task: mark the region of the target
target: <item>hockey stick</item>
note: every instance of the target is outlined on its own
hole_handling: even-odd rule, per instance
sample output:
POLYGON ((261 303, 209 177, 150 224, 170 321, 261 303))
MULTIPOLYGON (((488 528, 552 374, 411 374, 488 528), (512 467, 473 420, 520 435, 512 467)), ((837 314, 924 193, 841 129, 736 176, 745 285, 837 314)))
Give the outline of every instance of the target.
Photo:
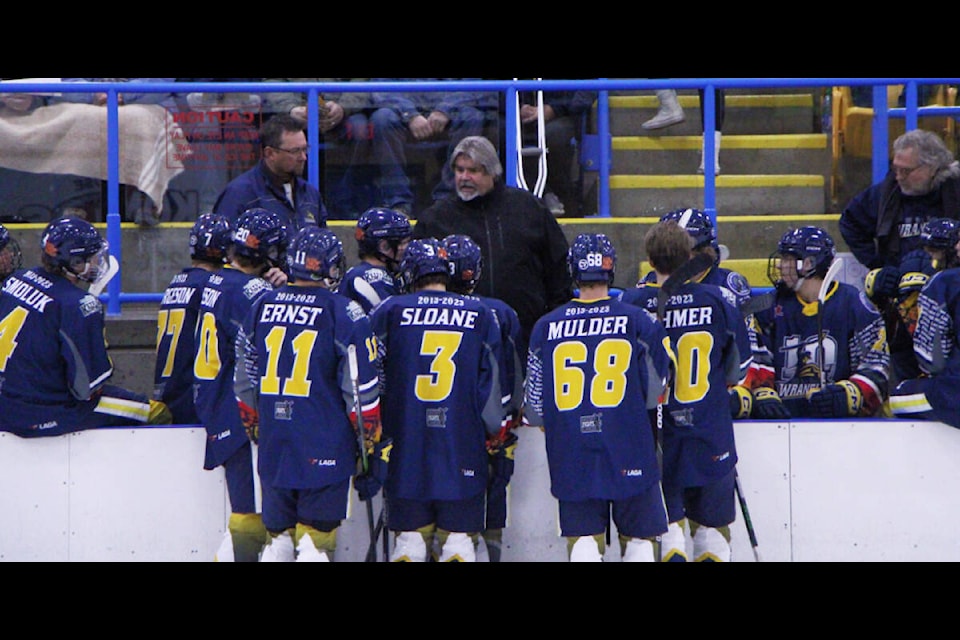
POLYGON ((842 258, 836 257, 826 273, 820 287, 818 294, 817 320, 818 328, 818 362, 820 373, 820 384, 822 388, 826 383, 825 360, 825 355, 823 351, 822 310, 826 295, 836 278, 837 274, 842 267, 843 262, 842 258))
POLYGON ((108 284, 119 271, 119 264, 116 258, 112 255, 108 255, 108 269, 104 274, 88 287, 88 293, 95 297, 99 297, 108 284))
POLYGON ((750 541, 756 562, 761 562, 756 534, 752 522, 749 511, 741 484, 738 472, 735 467, 734 471, 735 489, 750 541))
POLYGON ((708 269, 714 265, 714 260, 712 256, 702 253, 697 253, 679 267, 661 284, 657 298, 657 318, 663 322, 665 307, 668 298, 690 279, 700 273, 708 269))
MULTIPOLYGON (((365 441, 362 408, 359 387, 359 372, 355 345, 350 344, 347 350, 349 371, 351 380, 354 404, 354 409, 357 419, 357 443, 360 451, 361 469, 364 474, 368 472, 369 468, 365 441)), ((365 501, 371 539, 366 558, 367 563, 376 560, 376 545, 378 533, 374 521, 372 498, 365 501), (373 558, 371 561, 371 549, 373 558)))

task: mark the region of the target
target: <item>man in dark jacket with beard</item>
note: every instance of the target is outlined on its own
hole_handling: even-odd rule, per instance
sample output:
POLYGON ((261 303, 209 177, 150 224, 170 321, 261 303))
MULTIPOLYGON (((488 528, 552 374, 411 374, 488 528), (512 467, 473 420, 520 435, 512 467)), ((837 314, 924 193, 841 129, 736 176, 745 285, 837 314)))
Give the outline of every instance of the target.
POLYGON ((454 173, 456 194, 438 201, 420 213, 414 228, 414 238, 434 237, 440 239, 452 234, 467 234, 481 247, 484 273, 474 293, 503 300, 517 312, 523 329, 524 353, 534 322, 546 312, 570 300, 572 296, 572 283, 566 262, 569 244, 559 224, 540 198, 525 190, 503 184, 503 167, 493 144, 483 136, 467 136, 455 147, 449 161, 454 173))
POLYGON ((900 280, 904 274, 901 265, 902 258, 922 248, 921 232, 926 222, 936 218, 960 219, 960 166, 938 134, 916 128, 901 135, 894 142, 891 169, 883 180, 869 187, 854 197, 842 212, 839 223, 841 235, 858 261, 870 270, 865 282, 866 293, 880 308, 886 321, 895 381, 916 375, 908 365, 913 361, 912 339, 903 327, 898 312, 886 302, 897 297, 900 280))

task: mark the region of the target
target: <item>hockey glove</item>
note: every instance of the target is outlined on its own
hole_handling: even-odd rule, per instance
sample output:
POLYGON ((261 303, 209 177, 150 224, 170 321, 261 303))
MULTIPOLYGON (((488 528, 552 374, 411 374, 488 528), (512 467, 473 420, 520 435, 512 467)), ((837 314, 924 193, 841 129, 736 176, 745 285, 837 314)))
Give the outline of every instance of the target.
POLYGON ((238 405, 240 412, 242 423, 246 431, 248 437, 252 443, 257 444, 259 436, 259 417, 257 409, 247 404, 243 401, 238 399, 238 405))
POLYGON ((864 285, 865 292, 872 301, 879 306, 883 304, 887 299, 896 297, 900 278, 900 271, 898 267, 892 266, 886 266, 879 269, 875 269, 869 272, 865 278, 864 285))
POLYGON ((753 397, 750 390, 740 385, 735 385, 729 389, 731 417, 736 420, 749 418, 752 412, 753 402, 753 397))
POLYGON ((863 396, 858 386, 849 380, 841 380, 834 384, 829 384, 819 389, 809 392, 808 397, 812 416, 826 418, 837 418, 857 416, 860 412, 863 405, 863 396))
MULTIPOLYGON (((380 441, 382 432, 382 425, 380 413, 380 407, 378 404, 375 408, 362 412, 364 432, 363 435, 368 455, 372 455, 376 444, 380 441)), ((349 418, 355 430, 357 429, 356 411, 351 411, 349 418)))
POLYGON ((488 493, 504 492, 513 473, 515 464, 515 454, 518 438, 515 433, 508 431, 501 431, 501 434, 487 440, 487 450, 490 457, 490 476, 488 480, 488 493))
POLYGON ((368 460, 368 472, 355 476, 354 483, 360 501, 371 500, 380 490, 386 480, 389 460, 392 449, 392 438, 386 438, 376 443, 368 460))
POLYGON ((791 418, 790 413, 783 404, 778 394, 774 389, 767 387, 762 387, 753 390, 753 417, 757 419, 762 419, 773 420, 791 418))

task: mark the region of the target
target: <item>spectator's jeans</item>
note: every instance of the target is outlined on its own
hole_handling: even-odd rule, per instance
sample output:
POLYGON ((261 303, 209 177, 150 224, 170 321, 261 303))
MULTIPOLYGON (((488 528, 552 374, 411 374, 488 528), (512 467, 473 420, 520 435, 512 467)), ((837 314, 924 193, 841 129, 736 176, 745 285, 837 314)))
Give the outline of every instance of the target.
MULTIPOLYGON (((405 171, 406 163, 405 144, 416 142, 396 111, 388 108, 379 108, 370 116, 373 127, 372 149, 374 162, 379 166, 381 204, 392 207, 402 204, 412 205, 415 200, 409 178, 405 171)), ((485 117, 483 111, 472 107, 461 107, 454 112, 445 132, 448 143, 440 181, 433 191, 434 200, 454 191, 453 170, 449 165, 449 156, 457 144, 466 136, 482 135, 485 117)))
POLYGON ((325 168, 324 189, 330 219, 357 219, 362 212, 377 204, 372 196, 367 193, 362 173, 371 134, 371 128, 366 113, 355 113, 347 118, 334 128, 322 135, 324 143, 346 148, 347 153, 344 164, 331 171, 331 165, 326 161, 324 152, 320 153, 321 166, 325 168))

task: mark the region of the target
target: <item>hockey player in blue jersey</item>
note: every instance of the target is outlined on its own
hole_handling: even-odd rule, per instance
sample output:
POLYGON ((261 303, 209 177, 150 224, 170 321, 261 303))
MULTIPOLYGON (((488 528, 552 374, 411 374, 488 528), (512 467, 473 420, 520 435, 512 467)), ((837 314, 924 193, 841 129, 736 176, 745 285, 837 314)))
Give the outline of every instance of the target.
POLYGON ((100 300, 87 289, 92 286, 101 287, 108 272, 108 244, 93 225, 79 218, 63 217, 50 222, 40 236, 40 266, 16 271, 5 280, 0 299, 0 429, 24 437, 52 436, 104 426, 170 423, 170 411, 164 404, 150 400, 147 396, 108 384, 113 368, 105 338, 105 318, 100 300))
POLYGON ((282 273, 281 264, 286 268, 287 229, 277 214, 263 209, 251 209, 241 214, 232 233, 232 241, 228 249, 228 264, 220 271, 210 274, 201 292, 200 311, 195 337, 196 352, 193 369, 196 413, 208 433, 203 468, 209 471, 223 465, 231 511, 223 541, 216 553, 216 561, 256 562, 267 539, 261 516, 257 511, 251 437, 244 428, 253 427, 252 416, 242 416, 233 390, 237 336, 249 310, 258 298, 273 288, 262 276, 269 272, 282 273))
POLYGON ((497 318, 491 308, 478 300, 447 291, 450 274, 446 251, 436 238, 424 238, 410 242, 400 266, 406 292, 384 300, 370 315, 381 356, 383 434, 394 441, 384 493, 389 510, 388 527, 396 534, 390 560, 424 562, 437 541, 440 561, 476 561, 476 537, 484 528, 489 456, 486 443, 499 435, 503 414, 499 373, 501 341, 497 318))
POLYGON ((226 217, 218 214, 207 213, 198 217, 189 234, 190 266, 173 276, 162 297, 158 314, 158 326, 153 398, 164 402, 171 409, 174 424, 199 424, 194 404, 194 385, 193 364, 195 356, 195 334, 200 305, 201 292, 211 273, 218 271, 224 266, 231 237, 229 222, 226 217))
POLYGON ((0 283, 4 280, 17 269, 21 268, 22 260, 22 253, 18 242, 1 223, 0 226, 0 283))
POLYGON ((608 296, 615 274, 616 252, 605 234, 580 234, 570 246, 567 265, 580 296, 544 315, 535 324, 530 338, 524 411, 530 424, 544 429, 552 495, 558 499, 560 534, 566 538, 570 562, 602 561, 605 551, 605 534, 611 515, 618 530, 622 561, 655 561, 655 538, 668 530, 654 433, 649 412, 657 407, 671 373, 672 351, 665 330, 641 309, 608 296))
POLYGON ((919 308, 917 304, 919 292, 934 273, 960 265, 955 247, 960 239, 960 221, 950 218, 933 218, 923 224, 920 235, 920 248, 909 252, 901 258, 898 271, 891 267, 873 269, 865 276, 864 289, 870 299, 877 305, 886 324, 891 357, 891 388, 902 380, 919 377, 922 373, 913 348, 913 333, 919 308), (894 279, 899 272, 899 280, 895 286, 880 281, 893 275, 894 279), (878 293, 894 287, 895 295, 889 298, 878 293))
POLYGON ((890 370, 890 355, 883 318, 864 292, 849 284, 835 281, 825 290, 822 306, 818 301, 825 276, 836 255, 835 242, 824 229, 812 225, 786 231, 768 262, 768 276, 777 291, 772 306, 753 315, 761 350, 755 357, 755 365, 760 373, 753 388, 753 418, 779 420, 787 416, 829 418, 868 417, 877 415, 887 395, 890 370))
MULTIPOLYGON (((685 229, 693 241, 693 251, 699 253, 707 253, 714 259, 714 266, 698 276, 698 282, 724 287, 734 293, 740 305, 751 297, 751 288, 746 278, 738 272, 720 266, 721 252, 715 225, 708 215, 701 210, 693 208, 680 208, 661 216, 660 221, 675 220, 681 228, 685 229)), ((657 279, 655 270, 651 270, 641 282, 655 283, 657 279)))
POLYGON ((518 316, 515 310, 502 300, 474 295, 475 286, 482 276, 482 255, 480 247, 468 235, 454 234, 441 239, 449 260, 451 277, 448 290, 478 299, 491 307, 497 316, 501 330, 502 354, 500 376, 503 396, 504 416, 499 437, 487 448, 490 455, 490 473, 487 490, 486 525, 482 533, 490 562, 499 562, 502 545, 502 531, 507 522, 507 487, 514 468, 514 455, 518 440, 513 430, 520 425, 527 350, 518 316))
POLYGON ((932 259, 933 275, 922 272, 903 273, 899 285, 901 296, 899 307, 900 315, 912 336, 913 353, 920 371, 915 377, 900 381, 890 393, 889 404, 892 415, 903 419, 916 418, 939 421, 960 429, 960 407, 956 401, 956 391, 960 386, 960 350, 958 346, 957 329, 960 319, 960 260, 960 226, 955 219, 933 219, 926 223, 921 234, 921 240, 932 259), (912 289, 905 298, 903 294, 907 289, 912 289))
POLYGON ((369 320, 357 303, 334 293, 345 271, 344 247, 334 232, 326 228, 306 227, 297 233, 288 250, 289 283, 256 299, 238 339, 238 356, 234 387, 243 415, 253 416, 258 426, 258 466, 263 499, 262 518, 269 537, 260 561, 334 561, 338 529, 348 512, 350 480, 357 470, 356 416, 351 374, 346 354, 350 345, 356 348, 365 442, 371 471, 356 484, 362 500, 371 500, 385 477, 390 448, 389 439, 381 441, 377 351, 369 320))
POLYGON ((372 208, 365 211, 358 220, 355 232, 360 262, 348 270, 340 286, 339 293, 357 301, 367 314, 384 299, 399 292, 398 273, 403 254, 412 237, 412 228, 409 220, 403 213, 387 208, 372 208))
MULTIPOLYGON (((738 309, 738 297, 727 288, 708 284, 697 274, 670 293, 663 308, 663 322, 676 355, 677 372, 668 392, 668 401, 662 411, 663 488, 670 526, 661 541, 661 561, 683 562, 687 561, 686 532, 689 525, 694 561, 730 561, 730 526, 736 517, 735 484, 735 467, 738 460, 730 406, 739 404, 739 397, 731 398, 727 389, 745 381, 752 359, 746 324, 738 309)), ((663 284, 691 257, 689 234, 674 220, 667 219, 651 227, 645 236, 644 247, 656 275, 656 282, 629 292, 637 294, 633 303, 653 309, 663 284)))

